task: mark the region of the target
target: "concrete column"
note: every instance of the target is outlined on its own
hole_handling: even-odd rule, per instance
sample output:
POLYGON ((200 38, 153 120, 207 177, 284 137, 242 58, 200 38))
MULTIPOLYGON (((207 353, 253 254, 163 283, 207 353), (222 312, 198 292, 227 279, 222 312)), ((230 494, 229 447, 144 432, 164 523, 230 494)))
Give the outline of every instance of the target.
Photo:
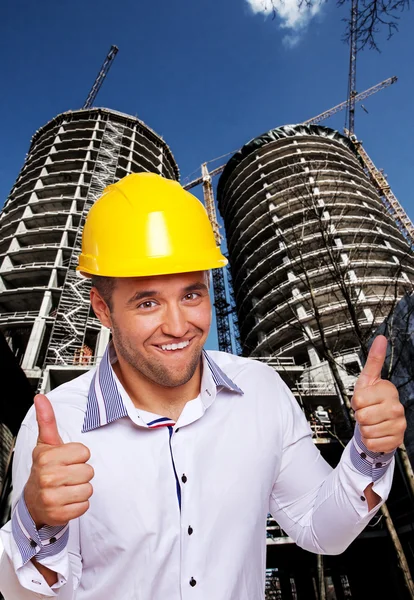
POLYGON ((43 298, 38 317, 35 320, 24 356, 22 364, 22 369, 29 370, 35 368, 37 360, 43 340, 46 327, 46 322, 45 318, 50 312, 52 305, 52 295, 50 291, 46 291, 43 298))
POLYGON ((28 344, 23 358, 22 365, 23 370, 30 370, 35 368, 36 363, 40 350, 43 339, 46 326, 46 322, 44 318, 40 317, 37 317, 34 322, 28 344))
POLYGON ((159 161, 160 161, 159 165, 159 169, 161 176, 163 172, 163 161, 164 159, 163 148, 160 149, 159 161))
POLYGON ((42 380, 41 382, 40 393, 45 394, 47 394, 51 389, 50 371, 49 367, 47 367, 43 374, 42 380))
POLYGON ((313 346, 307 346, 307 350, 310 362, 312 366, 315 366, 321 363, 320 357, 319 356, 316 350, 313 346))

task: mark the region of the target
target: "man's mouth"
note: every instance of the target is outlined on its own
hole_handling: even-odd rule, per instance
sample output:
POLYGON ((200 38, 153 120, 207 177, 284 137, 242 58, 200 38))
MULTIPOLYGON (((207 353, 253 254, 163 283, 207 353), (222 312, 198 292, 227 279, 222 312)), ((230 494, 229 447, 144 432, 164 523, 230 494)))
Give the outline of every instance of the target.
POLYGON ((192 340, 187 340, 182 342, 176 343, 157 345, 155 347, 165 352, 177 352, 182 351, 189 346, 192 340))

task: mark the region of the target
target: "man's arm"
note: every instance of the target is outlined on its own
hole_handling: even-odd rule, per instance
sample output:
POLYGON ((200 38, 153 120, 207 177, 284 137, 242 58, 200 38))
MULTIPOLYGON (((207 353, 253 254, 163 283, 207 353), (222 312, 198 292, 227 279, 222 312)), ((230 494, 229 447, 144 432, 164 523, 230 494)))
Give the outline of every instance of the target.
POLYGON ((313 441, 310 429, 302 412, 293 396, 286 389, 286 395, 289 395, 290 411, 287 415, 288 424, 284 424, 285 429, 293 428, 296 432, 296 439, 291 439, 284 448, 281 464, 270 497, 270 511, 283 530, 301 547, 311 552, 322 554, 341 554, 364 529, 388 496, 391 486, 394 467, 393 458, 378 480, 373 481, 372 476, 358 471, 351 460, 351 441, 344 450, 338 465, 334 470, 323 458, 313 441))
MULTIPOLYGON (((26 418, 17 438, 13 468, 13 519, 0 531, 5 550, 3 554, 0 572, 0 589, 6 600, 39 599, 39 593, 45 596, 56 596, 60 599, 71 600, 75 597, 75 590, 81 577, 81 559, 79 549, 79 519, 71 520, 70 529, 51 520, 52 526, 41 526, 48 518, 35 516, 37 523, 35 523, 26 506, 25 495, 32 470, 32 450, 36 447, 38 434, 33 408, 26 418)), ((33 496, 33 491, 29 491, 29 496, 33 496)))
POLYGON ((283 428, 284 442, 281 464, 275 479, 270 501, 270 511, 281 526, 302 548, 322 554, 337 554, 343 552, 365 527, 388 496, 392 481, 395 449, 401 444, 406 426, 403 409, 394 386, 380 377, 386 350, 386 340, 380 335, 372 347, 366 364, 355 388, 353 403, 357 423, 354 436, 345 449, 338 465, 334 470, 326 463, 312 441, 310 429, 302 412, 291 394, 283 384, 281 401, 285 404, 283 428))

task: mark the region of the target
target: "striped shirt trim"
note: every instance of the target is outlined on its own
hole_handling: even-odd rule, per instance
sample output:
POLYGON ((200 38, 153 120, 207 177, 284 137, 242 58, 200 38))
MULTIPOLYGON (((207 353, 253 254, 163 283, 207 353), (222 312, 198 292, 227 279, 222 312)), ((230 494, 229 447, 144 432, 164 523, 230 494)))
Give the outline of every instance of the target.
MULTIPOLYGON (((128 416, 127 409, 118 390, 111 365, 111 344, 108 344, 103 357, 92 379, 88 395, 88 399, 84 421, 82 429, 82 433, 93 430, 124 417, 128 416)), ((222 386, 232 391, 240 394, 244 393, 220 368, 207 353, 203 349, 203 354, 208 366, 213 380, 216 387, 222 386)), ((172 420, 161 421, 161 418, 148 424, 148 428, 157 428, 167 426, 176 425, 172 420)))
POLYGON ((172 427, 176 426, 174 421, 170 419, 165 417, 162 417, 148 423, 147 422, 147 426, 150 428, 156 428, 163 427, 168 426, 166 427, 172 426, 172 427))
POLYGON ((396 450, 390 453, 385 454, 381 453, 376 453, 367 449, 362 440, 360 429, 358 423, 355 428, 354 436, 351 443, 350 450, 350 456, 353 466, 362 474, 371 478, 374 483, 383 476, 392 462, 396 450))
POLYGON ((38 560, 56 555, 66 547, 69 536, 69 524, 61 526, 45 526, 37 530, 34 522, 28 510, 22 493, 14 511, 12 517, 12 531, 13 537, 18 548, 22 559, 23 566, 35 556, 38 560), (34 547, 33 543, 37 544, 34 547))
POLYGON ((227 388, 242 395, 245 393, 230 379, 203 349, 203 354, 210 369, 211 374, 214 382, 217 387, 222 386, 227 388))

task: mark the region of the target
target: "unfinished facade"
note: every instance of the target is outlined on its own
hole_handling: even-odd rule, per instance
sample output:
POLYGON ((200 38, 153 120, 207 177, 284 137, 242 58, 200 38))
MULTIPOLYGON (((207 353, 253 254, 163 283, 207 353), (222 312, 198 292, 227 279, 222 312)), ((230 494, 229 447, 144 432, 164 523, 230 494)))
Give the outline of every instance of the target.
POLYGON ((0 215, 0 326, 19 362, 34 386, 46 391, 76 376, 100 360, 109 337, 109 331, 102 327, 89 308, 89 281, 80 279, 74 272, 80 247, 83 223, 88 210, 107 185, 132 172, 151 171, 172 179, 178 179, 179 172, 171 151, 165 142, 138 118, 107 109, 87 109, 60 114, 35 133, 24 165, 0 215))

